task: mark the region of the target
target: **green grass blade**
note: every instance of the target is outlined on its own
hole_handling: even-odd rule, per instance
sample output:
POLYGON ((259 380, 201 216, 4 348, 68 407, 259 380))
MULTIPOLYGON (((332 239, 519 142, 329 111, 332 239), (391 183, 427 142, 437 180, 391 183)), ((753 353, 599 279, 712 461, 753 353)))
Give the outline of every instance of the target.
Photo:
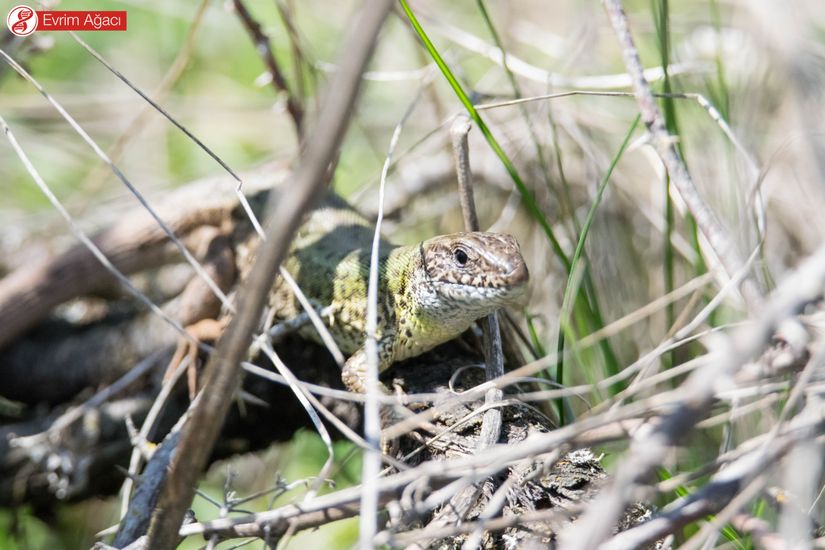
MULTIPOLYGON (((731 524, 725 524, 720 530, 721 534, 738 550, 746 550, 750 546, 745 541, 747 537, 743 537, 731 524)), ((686 498, 690 495, 691 490, 684 486, 680 485, 674 489, 675 495, 679 498, 686 498)), ((660 467, 657 472, 659 479, 663 481, 671 479, 673 475, 666 468, 660 467)), ((710 514, 704 518, 708 521, 713 521, 716 515, 710 514)))
POLYGON ((441 71, 443 75, 499 159, 513 181, 520 193, 524 204, 531 216, 539 223, 552 246, 555 254, 564 265, 566 271, 570 272, 570 261, 567 257, 546 218, 539 208, 535 198, 524 183, 514 165, 478 112, 470 99, 428 36, 410 8, 406 0, 400 0, 401 5, 416 33, 422 41, 426 49, 441 71))
MULTIPOLYGON (((523 204, 529 213, 539 224, 547 237, 556 256, 562 263, 568 276, 572 270, 571 261, 564 252, 549 223, 539 207, 535 198, 523 181, 514 165, 474 106, 472 102, 426 33, 408 4, 407 0, 400 0, 401 7, 424 46, 463 105, 508 173, 521 195, 523 204)), ((589 278, 585 275, 583 288, 591 290, 589 300, 586 292, 577 294, 574 307, 577 316, 585 319, 588 326, 595 330, 603 325, 601 318, 589 278)), ((607 340, 602 340, 599 345, 606 363, 611 371, 619 372, 618 362, 607 340)))
MULTIPOLYGON (((570 274, 566 288, 564 301, 569 300, 569 294, 572 290, 572 275, 584 255, 585 243, 595 217, 596 212, 601 202, 608 183, 619 160, 623 155, 626 150, 632 136, 638 126, 640 119, 640 115, 637 115, 633 121, 621 144, 619 149, 612 159, 608 169, 598 187, 596 195, 584 221, 571 262, 573 269, 570 274)), ((563 369, 557 369, 556 378, 560 383, 563 379, 563 369)), ((614 394, 621 390, 621 384, 617 384, 611 387, 611 392, 614 394)), ((560 331, 559 341, 563 343, 563 335, 560 331)), ((618 367, 615 372, 610 372, 610 376, 618 373, 618 367)))
MULTIPOLYGON (((660 60, 664 72, 663 87, 663 92, 667 94, 672 93, 672 86, 668 69, 670 61, 670 39, 669 4, 668 0, 652 0, 652 9, 659 48, 660 60)), ((672 242, 672 238, 674 226, 674 206, 669 193, 670 183, 669 174, 664 176, 664 195, 665 227, 663 239, 663 266, 664 288, 665 293, 671 293, 675 287, 674 264, 674 252, 672 242)), ((674 99, 666 96, 663 100, 663 114, 668 132, 672 135, 678 134, 678 129, 674 99)), ((675 320, 675 306, 671 303, 666 308, 666 327, 671 328, 675 320)), ((666 369, 673 365, 672 353, 662 358, 666 369)))

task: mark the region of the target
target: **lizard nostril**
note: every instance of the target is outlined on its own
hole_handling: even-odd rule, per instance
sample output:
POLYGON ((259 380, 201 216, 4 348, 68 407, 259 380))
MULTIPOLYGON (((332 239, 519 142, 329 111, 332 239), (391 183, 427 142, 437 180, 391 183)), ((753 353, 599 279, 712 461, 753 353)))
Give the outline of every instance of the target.
POLYGON ((529 281, 529 272, 523 258, 519 257, 514 261, 513 269, 507 274, 511 284, 522 284, 529 281))

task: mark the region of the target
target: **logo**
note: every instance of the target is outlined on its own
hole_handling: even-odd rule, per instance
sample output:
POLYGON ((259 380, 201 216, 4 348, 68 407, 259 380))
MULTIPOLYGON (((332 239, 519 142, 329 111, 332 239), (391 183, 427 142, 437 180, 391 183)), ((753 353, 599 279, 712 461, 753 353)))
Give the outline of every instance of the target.
POLYGON ((21 36, 27 36, 36 31, 127 31, 127 12, 122 10, 118 11, 92 10, 78 10, 66 11, 51 10, 35 11, 27 5, 18 5, 10 10, 7 17, 7 26, 14 35, 21 36))
POLYGON ((36 12, 31 8, 25 5, 18 5, 11 9, 7 17, 7 25, 9 29, 14 35, 21 36, 27 36, 33 33, 36 29, 38 25, 38 17, 36 12))

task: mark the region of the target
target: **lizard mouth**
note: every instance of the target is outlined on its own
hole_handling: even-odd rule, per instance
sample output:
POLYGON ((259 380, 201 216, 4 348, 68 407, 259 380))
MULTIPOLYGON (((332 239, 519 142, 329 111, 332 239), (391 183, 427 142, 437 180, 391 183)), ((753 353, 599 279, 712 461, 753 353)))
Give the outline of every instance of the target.
POLYGON ((521 305, 526 294, 527 285, 525 284, 526 280, 522 280, 515 284, 506 286, 480 286, 448 281, 430 281, 438 294, 446 297, 451 302, 459 304, 475 305, 483 309, 495 309, 500 307, 521 305))

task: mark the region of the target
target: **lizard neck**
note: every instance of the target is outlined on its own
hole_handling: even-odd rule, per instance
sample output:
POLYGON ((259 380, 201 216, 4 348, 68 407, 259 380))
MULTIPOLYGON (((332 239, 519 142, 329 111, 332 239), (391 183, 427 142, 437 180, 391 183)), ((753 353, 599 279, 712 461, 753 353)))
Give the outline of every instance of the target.
POLYGON ((416 286, 420 284, 418 280, 418 272, 422 270, 419 254, 416 246, 399 246, 390 251, 386 259, 384 271, 385 283, 389 296, 394 297, 394 309, 397 317, 409 317, 414 315, 417 308, 416 293, 416 286))
POLYGON ((471 326, 477 316, 459 307, 443 307, 442 298, 427 277, 419 245, 397 247, 388 255, 385 267, 386 287, 394 298, 396 333, 394 348, 394 360, 402 360, 422 353, 457 336, 471 326))

